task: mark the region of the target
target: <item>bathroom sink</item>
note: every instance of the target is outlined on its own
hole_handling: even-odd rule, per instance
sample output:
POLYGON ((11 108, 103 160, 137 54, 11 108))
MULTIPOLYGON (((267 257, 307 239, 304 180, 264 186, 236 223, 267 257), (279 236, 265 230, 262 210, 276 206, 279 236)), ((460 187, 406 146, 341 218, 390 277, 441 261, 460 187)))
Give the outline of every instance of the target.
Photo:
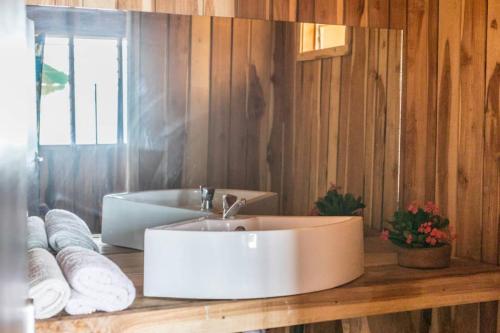
MULTIPOLYGON (((111 194, 104 196, 103 201, 102 228, 102 241, 112 245, 132 248, 142 250, 144 246, 144 229, 210 215, 212 213, 200 210, 200 202, 201 194, 199 189, 174 189, 170 190, 149 191, 111 194)), ((230 189, 216 189, 213 202, 214 206, 214 212, 222 211, 222 195, 230 193, 240 198, 247 198, 247 206, 239 212, 246 214, 259 215, 272 215, 278 213, 278 198, 277 193, 230 189)))
POLYGON ((229 220, 202 218, 170 225, 147 229, 145 233, 144 276, 144 295, 151 297, 163 297, 205 299, 237 299, 260 298, 290 295, 312 292, 332 288, 346 283, 355 279, 364 273, 363 225, 361 217, 261 216, 238 216, 229 220))

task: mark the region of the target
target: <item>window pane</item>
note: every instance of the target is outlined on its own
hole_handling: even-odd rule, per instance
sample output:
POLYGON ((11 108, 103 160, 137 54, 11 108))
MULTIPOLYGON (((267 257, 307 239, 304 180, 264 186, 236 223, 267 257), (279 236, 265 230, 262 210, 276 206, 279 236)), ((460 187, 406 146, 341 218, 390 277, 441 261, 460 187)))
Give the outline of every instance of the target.
POLYGON ((96 134, 98 144, 112 144, 117 143, 117 122, 118 100, 118 53, 116 40, 100 39, 74 38, 75 50, 75 100, 76 144, 96 144, 96 134))
POLYGON ((67 38, 61 38, 47 37, 45 42, 44 53, 44 61, 42 77, 42 89, 40 111, 40 144, 45 145, 50 145, 71 144, 70 128, 70 124, 69 73, 69 50, 67 38))

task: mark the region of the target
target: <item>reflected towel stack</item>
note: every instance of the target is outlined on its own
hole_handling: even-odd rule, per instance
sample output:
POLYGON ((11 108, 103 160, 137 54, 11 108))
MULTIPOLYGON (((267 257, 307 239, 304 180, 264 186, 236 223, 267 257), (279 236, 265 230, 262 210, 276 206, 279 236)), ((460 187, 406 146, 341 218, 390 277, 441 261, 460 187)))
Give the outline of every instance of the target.
POLYGON ((46 230, 44 221, 39 217, 35 216, 27 217, 27 246, 28 250, 35 248, 39 248, 48 249, 48 244, 46 230))
POLYGON ((99 250, 97 245, 93 240, 90 230, 85 222, 76 215, 68 211, 59 209, 53 209, 48 212, 45 217, 47 235, 49 244, 52 249, 57 252, 69 246, 78 246, 95 251, 99 250))

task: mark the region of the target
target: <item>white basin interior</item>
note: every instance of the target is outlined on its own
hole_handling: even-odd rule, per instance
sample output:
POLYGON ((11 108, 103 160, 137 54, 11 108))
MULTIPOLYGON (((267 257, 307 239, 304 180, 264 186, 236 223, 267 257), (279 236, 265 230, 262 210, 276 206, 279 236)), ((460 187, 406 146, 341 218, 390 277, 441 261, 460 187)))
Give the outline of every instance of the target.
POLYGON ((364 273, 363 226, 361 217, 261 216, 239 216, 235 219, 227 220, 204 218, 148 229, 145 234, 144 296, 204 299, 238 299, 272 297, 298 294, 328 289, 344 284, 357 278, 364 273), (244 227, 246 231, 235 231, 237 227, 244 227))
MULTIPOLYGON (((103 200, 102 231, 102 239, 105 243, 142 250, 144 246, 144 232, 146 228, 154 227, 211 215, 211 213, 200 211, 201 194, 199 189, 175 189, 171 190, 150 191, 127 193, 121 193, 106 195, 103 200)), ((214 212, 220 211, 222 206, 222 195, 229 193, 241 198, 247 199, 247 206, 242 209, 240 213, 249 214, 261 214, 272 215, 278 213, 278 198, 277 193, 231 189, 216 189, 214 197, 214 212)))

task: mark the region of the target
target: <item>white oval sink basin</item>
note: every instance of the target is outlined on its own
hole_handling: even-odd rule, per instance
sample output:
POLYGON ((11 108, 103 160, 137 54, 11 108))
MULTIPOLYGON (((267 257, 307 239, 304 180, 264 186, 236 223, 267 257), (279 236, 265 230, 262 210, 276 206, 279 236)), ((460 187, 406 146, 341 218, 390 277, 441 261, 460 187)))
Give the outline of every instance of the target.
MULTIPOLYGON (((144 232, 146 228, 154 227, 210 215, 212 213, 200 211, 201 201, 200 189, 174 189, 172 190, 164 190, 124 193, 110 194, 103 197, 102 230, 102 241, 112 245, 132 248, 142 250, 144 246, 144 232)), ((247 206, 240 211, 245 214, 260 215, 269 215, 278 214, 278 198, 276 193, 230 189, 216 189, 213 202, 215 211, 220 211, 222 207, 222 195, 228 193, 247 200, 247 206)))
POLYGON ((363 225, 361 217, 262 216, 252 217, 239 216, 235 219, 227 220, 203 218, 173 225, 147 229, 145 235, 144 276, 144 295, 152 297, 192 298, 197 299, 236 299, 259 298, 299 294, 332 288, 350 282, 364 273, 363 225))

